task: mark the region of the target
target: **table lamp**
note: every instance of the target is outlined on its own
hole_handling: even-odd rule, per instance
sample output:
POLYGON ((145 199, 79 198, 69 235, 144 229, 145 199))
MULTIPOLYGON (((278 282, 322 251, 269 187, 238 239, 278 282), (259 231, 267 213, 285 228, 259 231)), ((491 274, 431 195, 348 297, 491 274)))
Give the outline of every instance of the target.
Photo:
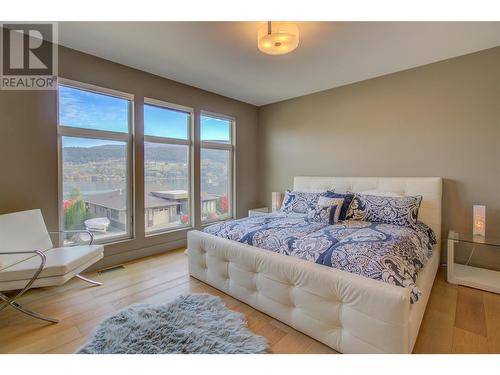
POLYGON ((473 205, 473 235, 476 236, 480 236, 484 237, 485 236, 486 214, 486 206, 482 205, 473 205))

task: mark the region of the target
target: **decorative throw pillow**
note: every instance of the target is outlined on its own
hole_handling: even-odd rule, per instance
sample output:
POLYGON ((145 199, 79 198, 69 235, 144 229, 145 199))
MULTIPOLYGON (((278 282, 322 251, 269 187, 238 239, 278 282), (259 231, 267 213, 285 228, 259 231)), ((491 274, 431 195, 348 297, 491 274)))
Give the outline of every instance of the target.
MULTIPOLYGON (((336 223, 336 212, 341 211, 337 208, 341 207, 336 205, 322 206, 318 205, 314 208, 309 210, 307 217, 309 220, 326 224, 332 225, 336 223)), ((337 218, 338 220, 338 215, 337 218)))
POLYGON ((331 221, 330 224, 334 224, 338 222, 340 216, 342 205, 343 207, 344 198, 335 198, 323 196, 321 196, 318 200, 317 206, 327 207, 328 206, 337 206, 337 207, 334 214, 334 220, 331 221))
POLYGON ((346 215, 351 202, 355 195, 355 194, 350 192, 340 193, 335 192, 331 190, 328 190, 325 194, 326 197, 333 198, 341 198, 343 199, 343 203, 341 204, 340 211, 339 220, 344 220, 346 219, 346 215))
POLYGON ((392 197, 400 197, 404 196, 400 194, 399 193, 387 191, 368 190, 358 193, 361 195, 371 195, 375 196, 392 197))
POLYGON ((286 213, 302 213, 307 214, 310 209, 316 207, 319 197, 324 195, 326 192, 319 192, 315 193, 294 191, 287 190, 282 205, 282 211, 286 213))
POLYGON ((356 194, 353 199, 349 207, 346 217, 347 220, 357 220, 390 224, 411 227, 417 223, 418 212, 423 196, 385 197, 369 195, 360 195, 356 194))

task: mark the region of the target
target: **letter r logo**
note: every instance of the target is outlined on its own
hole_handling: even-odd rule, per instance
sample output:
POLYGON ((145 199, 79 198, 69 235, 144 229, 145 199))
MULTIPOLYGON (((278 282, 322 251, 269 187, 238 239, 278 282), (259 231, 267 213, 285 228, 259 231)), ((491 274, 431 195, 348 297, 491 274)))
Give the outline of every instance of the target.
POLYGON ((4 23, 2 25, 2 75, 41 75, 48 76, 53 75, 53 48, 57 48, 52 44, 53 38, 53 25, 46 23, 34 24, 4 23))
POLYGON ((48 68, 37 56, 33 51, 42 46, 43 42, 43 37, 39 30, 29 30, 28 35, 28 66, 25 66, 24 56, 25 48, 24 44, 25 40, 24 30, 5 30, 9 33, 10 39, 10 69, 46 69, 48 68))

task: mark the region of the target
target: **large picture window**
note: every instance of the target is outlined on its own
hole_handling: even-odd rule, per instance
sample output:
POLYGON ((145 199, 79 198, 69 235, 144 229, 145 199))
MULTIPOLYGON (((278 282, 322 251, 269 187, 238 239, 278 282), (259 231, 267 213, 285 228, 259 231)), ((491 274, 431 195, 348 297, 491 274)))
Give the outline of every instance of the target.
POLYGON ((192 123, 193 114, 192 109, 151 99, 145 99, 144 110, 144 172, 145 194, 145 228, 146 234, 154 234, 189 226, 192 222, 190 206, 191 200, 191 168, 190 164, 192 123))
POLYGON ((60 188, 61 210, 60 225, 62 230, 90 230, 94 235, 95 241, 102 243, 111 242, 131 237, 132 211, 131 171, 132 129, 131 119, 133 96, 111 90, 61 79, 58 88, 58 128, 60 153, 60 188))
POLYGON ((233 162, 234 156, 233 133, 234 121, 229 118, 217 115, 202 113, 200 120, 200 138, 201 143, 200 162, 201 184, 201 219, 203 223, 228 219, 233 216, 233 162))

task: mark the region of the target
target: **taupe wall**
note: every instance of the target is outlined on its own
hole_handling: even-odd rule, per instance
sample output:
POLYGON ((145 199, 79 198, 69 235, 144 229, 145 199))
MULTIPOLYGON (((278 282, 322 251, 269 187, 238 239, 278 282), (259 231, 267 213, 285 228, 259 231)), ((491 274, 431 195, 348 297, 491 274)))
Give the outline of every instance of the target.
MULTIPOLYGON (((136 239, 115 245, 106 246, 106 262, 101 265, 122 261, 124 252, 127 258, 141 256, 181 246, 185 243, 185 231, 145 238, 144 234, 143 181, 143 124, 142 113, 143 97, 149 97, 195 108, 195 125, 199 122, 200 109, 236 117, 236 167, 237 171, 236 188, 236 205, 238 217, 244 216, 249 208, 255 207, 258 202, 257 159, 256 154, 258 109, 254 106, 153 75, 73 50, 59 47, 59 75, 65 78, 114 89, 135 95, 135 181, 136 239)), ((57 112, 56 93, 47 91, 0 91, 0 214, 41 207, 48 228, 56 230, 58 225, 57 158, 57 112)), ((195 189, 199 189, 199 170, 195 169, 195 189)), ((195 151, 195 160, 200 154, 195 151)), ((198 199, 194 206, 199 207, 198 199)))
POLYGON ((261 203, 270 204, 271 191, 283 191, 293 185, 293 175, 333 176, 440 176, 444 178, 443 204, 443 236, 451 228, 468 231, 472 224, 472 204, 485 204, 487 208, 487 233, 500 236, 500 47, 405 71, 261 107, 259 111, 259 123, 261 203))

